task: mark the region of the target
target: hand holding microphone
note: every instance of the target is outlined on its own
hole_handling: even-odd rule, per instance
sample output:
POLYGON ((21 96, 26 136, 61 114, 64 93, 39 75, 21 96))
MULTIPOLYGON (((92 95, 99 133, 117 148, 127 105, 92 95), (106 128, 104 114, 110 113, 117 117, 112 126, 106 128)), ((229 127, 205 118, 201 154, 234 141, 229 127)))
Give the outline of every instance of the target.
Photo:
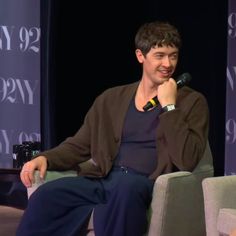
MULTIPOLYGON (((189 83, 192 78, 190 74, 188 73, 183 73, 183 74, 179 76, 176 80, 177 89, 178 88, 180 88, 189 83)), ((160 103, 158 100, 157 96, 155 96, 149 101, 147 103, 143 108, 144 111, 147 111, 152 108, 156 106, 160 103)), ((166 89, 171 89, 171 84, 168 84, 164 85, 164 84, 160 86, 164 86, 161 88, 160 87, 160 91, 157 92, 160 93, 158 92, 162 93, 165 89, 165 85, 166 87, 166 89)), ((166 95, 163 95, 163 99, 162 98, 163 102, 165 98, 164 97, 166 95)), ((161 94, 159 94, 159 97, 161 97, 161 94)), ((170 83, 172 82, 171 80, 170 83)), ((162 103, 161 105, 163 105, 162 103)))
POLYGON ((157 95, 158 103, 163 107, 169 104, 176 104, 177 90, 177 86, 176 82, 173 78, 169 78, 169 79, 160 85, 158 86, 157 91, 157 95))

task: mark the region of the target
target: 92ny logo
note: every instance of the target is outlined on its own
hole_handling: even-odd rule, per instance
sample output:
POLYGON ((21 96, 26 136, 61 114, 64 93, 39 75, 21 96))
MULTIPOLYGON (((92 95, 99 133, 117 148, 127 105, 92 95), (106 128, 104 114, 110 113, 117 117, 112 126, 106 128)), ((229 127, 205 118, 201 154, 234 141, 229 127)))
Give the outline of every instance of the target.
POLYGON ((15 50, 19 49, 22 52, 30 52, 39 53, 40 49, 40 28, 36 27, 32 27, 28 28, 24 26, 21 27, 17 29, 15 26, 12 26, 0 25, 0 50, 8 51, 15 50))

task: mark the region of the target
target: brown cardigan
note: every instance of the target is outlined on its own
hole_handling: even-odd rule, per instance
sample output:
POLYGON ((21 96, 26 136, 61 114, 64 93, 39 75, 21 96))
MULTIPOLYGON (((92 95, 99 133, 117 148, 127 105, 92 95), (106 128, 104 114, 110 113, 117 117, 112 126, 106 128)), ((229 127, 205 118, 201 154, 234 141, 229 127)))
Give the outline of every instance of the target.
MULTIPOLYGON (((72 137, 67 138, 66 140, 56 147, 40 154, 46 156, 48 161, 48 169, 61 170, 77 169, 79 175, 95 177, 101 177, 106 176, 111 169, 119 148, 124 120, 129 104, 136 91, 139 81, 128 85, 118 86, 107 90, 97 97, 93 105, 88 112, 86 116, 83 124, 76 134, 72 137)), ((185 86, 178 90, 177 104, 176 102, 177 109, 169 112, 162 113, 159 118, 160 119, 157 130, 157 149, 158 163, 156 169, 149 177, 155 180, 159 175, 177 170, 184 170, 189 171, 193 170, 202 156, 208 138, 209 114, 207 102, 203 95, 185 86)))

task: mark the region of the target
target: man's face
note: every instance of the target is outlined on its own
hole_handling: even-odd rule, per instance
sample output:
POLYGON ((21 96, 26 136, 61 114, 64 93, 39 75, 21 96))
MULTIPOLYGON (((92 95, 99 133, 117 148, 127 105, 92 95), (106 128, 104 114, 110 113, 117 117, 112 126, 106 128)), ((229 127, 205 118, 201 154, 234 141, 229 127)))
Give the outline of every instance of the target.
POLYGON ((161 84, 165 81, 169 79, 175 71, 178 60, 178 56, 179 52, 178 48, 169 46, 163 46, 161 47, 157 47, 153 48, 144 56, 140 50, 137 50, 136 53, 139 62, 143 64, 143 77, 150 80, 155 84, 161 84))

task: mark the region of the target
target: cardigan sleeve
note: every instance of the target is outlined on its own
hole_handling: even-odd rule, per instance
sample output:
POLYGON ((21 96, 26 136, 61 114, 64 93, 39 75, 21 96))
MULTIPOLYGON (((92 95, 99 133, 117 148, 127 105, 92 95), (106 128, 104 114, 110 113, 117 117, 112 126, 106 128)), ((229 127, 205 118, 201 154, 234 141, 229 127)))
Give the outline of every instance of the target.
POLYGON ((59 145, 49 150, 47 150, 39 154, 46 157, 48 162, 48 169, 60 170, 64 170, 75 169, 79 163, 87 161, 91 158, 90 149, 90 141, 91 117, 94 116, 93 105, 85 117, 84 122, 75 135, 67 138, 59 145))
POLYGON ((177 99, 177 108, 171 111, 163 113, 160 117, 160 123, 158 129, 158 138, 162 146, 161 148, 167 150, 168 154, 168 158, 171 163, 180 170, 185 170, 189 171, 193 170, 199 161, 203 154, 208 137, 209 121, 209 113, 207 101, 203 95, 195 91, 190 93, 189 93, 183 98, 177 99))

